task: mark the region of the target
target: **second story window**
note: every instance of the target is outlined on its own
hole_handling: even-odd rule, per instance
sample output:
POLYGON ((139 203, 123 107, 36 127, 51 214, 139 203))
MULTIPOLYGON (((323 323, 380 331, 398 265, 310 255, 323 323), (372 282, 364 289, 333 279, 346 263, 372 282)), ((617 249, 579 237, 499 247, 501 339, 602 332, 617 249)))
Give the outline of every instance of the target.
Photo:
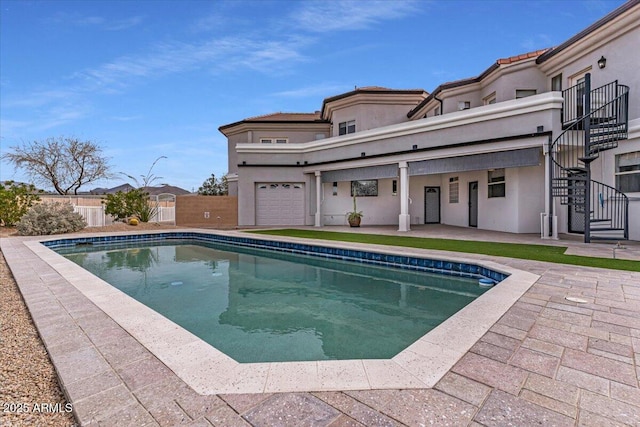
POLYGON ((495 104, 496 102, 496 93, 494 92, 487 96, 488 97, 483 98, 483 104, 486 105, 495 104))
POLYGON ((266 144, 276 143, 281 144, 288 143, 288 139, 286 138, 261 138, 260 141, 261 143, 266 144))
POLYGON ((471 104, 470 101, 459 101, 458 104, 458 110, 466 110, 471 108, 471 104))
POLYGON ((562 91, 562 74, 557 74, 559 75, 554 76, 551 81, 551 90, 554 91, 562 91))
POLYGON ((352 121, 343 122, 339 123, 339 135, 344 135, 348 134, 355 133, 356 129, 355 124, 355 120, 350 120, 352 121))
POLYGON ((516 92, 516 99, 518 99, 536 95, 537 91, 538 90, 532 89, 517 89, 516 92))

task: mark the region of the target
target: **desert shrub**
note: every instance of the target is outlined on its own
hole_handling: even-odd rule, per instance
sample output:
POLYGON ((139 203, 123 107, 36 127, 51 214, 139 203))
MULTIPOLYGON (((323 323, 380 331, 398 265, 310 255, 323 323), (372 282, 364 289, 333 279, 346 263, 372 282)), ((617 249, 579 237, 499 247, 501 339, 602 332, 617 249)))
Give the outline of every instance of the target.
POLYGON ((72 205, 67 203, 41 203, 33 206, 21 219, 16 225, 20 235, 44 235, 59 234, 78 231, 82 229, 87 225, 82 216, 78 213, 74 212, 72 205))
POLYGON ((149 204, 149 197, 148 193, 141 189, 133 189, 126 192, 120 191, 114 194, 108 194, 104 203, 106 213, 120 219, 125 219, 134 216, 138 218, 141 222, 148 222, 155 215, 157 208, 149 204))
POLYGON ((11 181, 0 183, 0 224, 7 226, 12 226, 16 224, 24 214, 26 214, 35 201, 39 200, 39 196, 36 193, 36 189, 32 184, 15 183, 11 181))

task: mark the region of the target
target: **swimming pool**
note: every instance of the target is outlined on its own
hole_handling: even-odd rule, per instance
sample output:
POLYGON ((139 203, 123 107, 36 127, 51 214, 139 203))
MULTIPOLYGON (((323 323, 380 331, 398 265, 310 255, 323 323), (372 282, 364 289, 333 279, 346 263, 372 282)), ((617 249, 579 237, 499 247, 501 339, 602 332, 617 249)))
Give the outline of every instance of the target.
MULTIPOLYGON (((162 241, 112 242, 88 241, 62 245, 56 251, 97 276, 191 332, 235 360, 243 363, 367 359, 390 359, 486 291, 486 287, 479 286, 477 278, 448 275, 336 259, 193 239, 170 239, 162 241)), ((407 257, 405 265, 417 267, 421 262, 407 257)))
MULTIPOLYGON (((66 318, 82 316, 92 305, 97 308, 199 394, 386 389, 431 388, 535 282, 539 276, 486 258, 421 249, 379 246, 344 242, 316 242, 311 246, 307 240, 271 235, 268 240, 254 238, 247 232, 184 229, 186 230, 110 234, 98 233, 76 236, 53 236, 0 240, 2 249, 10 261, 17 264, 38 266, 39 279, 45 287, 35 286, 31 273, 16 280, 28 282, 29 291, 42 295, 57 294, 66 318), (231 242, 239 246, 268 248, 278 252, 312 253, 320 258, 354 259, 366 266, 380 263, 418 271, 438 271, 450 266, 452 274, 464 277, 492 277, 502 281, 390 359, 325 360, 298 362, 239 363, 168 319, 135 300, 51 249, 67 246, 90 245, 101 242, 161 241, 186 238, 206 241, 231 242), (87 300, 78 312, 79 294, 87 300), (67 309, 65 304, 71 304, 75 309, 67 309)), ((73 340, 94 341, 81 331, 73 340)), ((93 343, 99 350, 103 345, 99 341, 93 343)))

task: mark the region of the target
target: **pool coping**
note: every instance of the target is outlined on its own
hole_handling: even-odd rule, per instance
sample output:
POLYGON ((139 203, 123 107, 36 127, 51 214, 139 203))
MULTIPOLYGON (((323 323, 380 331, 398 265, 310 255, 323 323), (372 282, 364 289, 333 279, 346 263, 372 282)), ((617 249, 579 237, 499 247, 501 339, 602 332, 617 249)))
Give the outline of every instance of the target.
MULTIPOLYGON (((509 274, 508 277, 391 359, 302 362, 238 363, 189 332, 46 247, 41 242, 55 239, 76 237, 71 235, 29 239, 21 241, 32 255, 43 261, 118 324, 188 385, 200 394, 249 393, 427 388, 433 387, 438 381, 538 279, 538 275, 489 261, 453 256, 435 251, 339 242, 319 241, 277 236, 255 237, 260 240, 292 242, 344 249, 375 251, 404 256, 436 257, 441 260, 474 264, 509 274)), ((188 229, 184 232, 248 237, 246 232, 188 229)), ((167 230, 154 232, 147 231, 135 234, 165 234, 167 230)), ((105 236, 104 233, 93 233, 81 237, 105 236)), ((126 235, 132 233, 128 232, 109 235, 126 235)))

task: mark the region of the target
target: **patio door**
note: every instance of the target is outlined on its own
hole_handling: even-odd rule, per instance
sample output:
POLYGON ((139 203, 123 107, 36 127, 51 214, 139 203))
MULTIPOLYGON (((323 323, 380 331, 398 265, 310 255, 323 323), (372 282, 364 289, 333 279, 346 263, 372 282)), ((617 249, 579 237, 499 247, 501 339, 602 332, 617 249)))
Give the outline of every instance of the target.
POLYGON ((436 224, 441 222, 440 215, 440 187, 430 187, 424 187, 424 197, 425 203, 424 212, 425 224, 436 224))
POLYGON ((474 181, 469 183, 469 200, 468 204, 469 208, 469 227, 478 227, 478 181, 474 181))

